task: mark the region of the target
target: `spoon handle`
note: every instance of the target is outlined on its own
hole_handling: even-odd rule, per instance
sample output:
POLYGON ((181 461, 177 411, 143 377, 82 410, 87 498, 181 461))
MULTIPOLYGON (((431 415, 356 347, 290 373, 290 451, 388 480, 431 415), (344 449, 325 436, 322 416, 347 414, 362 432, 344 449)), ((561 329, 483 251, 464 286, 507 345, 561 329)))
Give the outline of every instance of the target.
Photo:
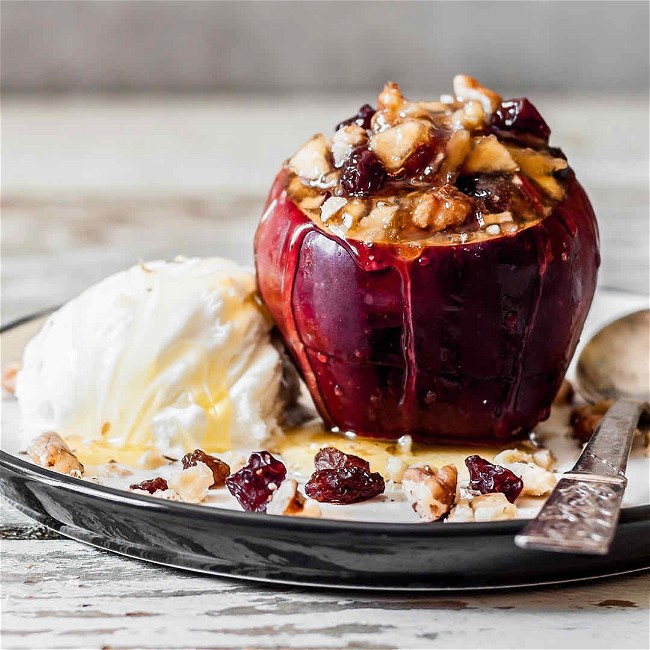
POLYGON ((627 400, 618 400, 608 411, 571 471, 563 475, 538 515, 515 538, 515 543, 523 548, 563 552, 603 555, 608 552, 616 530, 620 508, 627 481, 624 474, 635 428, 638 422, 643 406, 642 402, 627 400))

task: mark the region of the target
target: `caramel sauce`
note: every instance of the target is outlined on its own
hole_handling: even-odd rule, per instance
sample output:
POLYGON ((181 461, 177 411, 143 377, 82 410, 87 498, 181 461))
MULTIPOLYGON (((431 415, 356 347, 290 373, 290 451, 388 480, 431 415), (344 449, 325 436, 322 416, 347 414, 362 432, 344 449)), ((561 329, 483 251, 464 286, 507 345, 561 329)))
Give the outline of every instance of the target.
POLYGON ((386 465, 390 456, 396 456, 409 465, 417 463, 427 463, 437 467, 452 464, 456 465, 461 479, 469 479, 464 461, 467 456, 478 454, 491 462, 500 451, 513 448, 514 442, 506 443, 502 446, 489 447, 474 445, 442 445, 430 446, 417 443, 407 444, 400 444, 394 440, 383 440, 359 437, 351 434, 327 430, 321 421, 315 421, 294 429, 287 430, 284 435, 273 443, 271 451, 280 455, 290 471, 304 477, 309 477, 314 470, 314 456, 321 447, 332 446, 346 453, 357 455, 370 462, 372 471, 377 471, 386 477, 386 465))

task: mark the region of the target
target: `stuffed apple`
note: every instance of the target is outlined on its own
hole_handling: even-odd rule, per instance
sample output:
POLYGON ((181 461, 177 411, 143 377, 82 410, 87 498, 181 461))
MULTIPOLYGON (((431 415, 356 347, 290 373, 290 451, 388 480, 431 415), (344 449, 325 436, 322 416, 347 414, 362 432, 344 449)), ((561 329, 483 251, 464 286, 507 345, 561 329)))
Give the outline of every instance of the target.
POLYGON ((550 128, 527 98, 506 100, 462 74, 454 79, 454 93, 437 101, 408 101, 396 84, 388 84, 380 94, 376 110, 368 105, 337 126, 332 138, 317 134, 283 165, 273 185, 254 241, 258 289, 299 369, 326 425, 370 437, 395 438, 408 433, 421 442, 492 442, 522 436, 547 415, 576 346, 593 296, 599 262, 597 223, 590 203, 561 150, 549 146, 550 128))

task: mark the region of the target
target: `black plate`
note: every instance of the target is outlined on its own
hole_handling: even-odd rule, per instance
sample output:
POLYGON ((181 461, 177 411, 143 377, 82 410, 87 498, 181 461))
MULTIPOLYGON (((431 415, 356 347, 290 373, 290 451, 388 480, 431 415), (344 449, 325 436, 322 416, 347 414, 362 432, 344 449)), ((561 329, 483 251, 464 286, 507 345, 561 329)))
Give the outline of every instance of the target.
MULTIPOLYGON (((161 500, 79 480, 45 469, 0 450, 0 492, 23 513, 68 537, 128 556, 175 567, 220 575, 256 580, 327 587, 350 588, 450 590, 513 587, 596 578, 650 567, 650 505, 623 509, 619 526, 610 554, 602 557, 523 550, 514 545, 514 535, 522 529, 524 521, 428 525, 424 524, 395 524, 270 516, 161 500)), ((16 327, 18 322, 0 330, 16 327)))

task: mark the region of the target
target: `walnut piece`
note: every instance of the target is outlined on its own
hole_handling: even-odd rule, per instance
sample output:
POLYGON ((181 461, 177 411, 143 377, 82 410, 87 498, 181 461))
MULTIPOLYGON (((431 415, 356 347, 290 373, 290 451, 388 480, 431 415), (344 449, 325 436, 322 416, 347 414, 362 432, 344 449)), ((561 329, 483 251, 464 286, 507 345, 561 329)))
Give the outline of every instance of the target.
POLYGON ((50 431, 42 434, 33 440, 28 449, 27 452, 31 459, 37 464, 61 473, 77 477, 81 477, 84 471, 84 467, 70 449, 68 445, 58 433, 50 431))
POLYGON ((168 479, 168 484, 171 489, 178 494, 182 501, 192 503, 199 503, 205 499, 214 480, 213 471, 204 463, 199 461, 196 464, 177 472, 168 479))
POLYGON ((452 186, 446 185, 421 194, 416 200, 412 214, 412 221, 417 227, 430 230, 432 232, 438 232, 450 227, 461 224, 466 218, 472 207, 470 202, 465 195, 452 186))
POLYGON ((552 491, 558 481, 555 474, 547 469, 551 466, 552 458, 549 451, 545 455, 540 453, 537 457, 521 450, 509 449, 501 452, 495 456, 494 463, 509 469, 523 480, 522 495, 541 496, 548 494, 552 491), (542 463, 546 464, 545 468, 542 463))
POLYGON ((482 86, 475 78, 463 74, 454 76, 453 85, 454 93, 461 102, 466 103, 472 100, 480 102, 487 117, 491 115, 501 103, 502 99, 498 94, 491 90, 482 86))
POLYGON ((447 519, 446 522, 451 523, 470 522, 474 522, 474 513, 471 507, 471 501, 468 499, 460 499, 451 510, 447 519))
POLYGON ((515 519, 517 512, 516 506, 508 501, 504 494, 500 493, 492 493, 488 494, 475 496, 470 499, 460 499, 452 509, 445 523, 452 523, 483 522, 515 519))
POLYGON ((439 469, 425 464, 410 466, 404 473, 402 480, 402 489, 411 503, 413 510, 425 521, 437 521, 449 512, 454 503, 457 487, 457 470, 455 465, 446 465, 439 469))
POLYGON ((371 121, 372 128, 376 132, 394 124, 399 120, 400 114, 411 104, 403 96, 397 83, 392 82, 388 82, 384 87, 378 97, 377 106, 377 110, 371 121))
POLYGON ((471 500, 471 506, 474 516, 474 521, 479 522, 506 520, 515 518, 517 513, 517 507, 513 504, 509 502, 503 493, 492 493, 488 494, 476 496, 471 500))
POLYGON ((390 455, 386 464, 386 478, 394 483, 401 483, 405 472, 408 467, 407 463, 397 456, 390 455))
POLYGON ((481 128, 486 119, 485 111, 480 101, 468 101, 452 115, 452 122, 453 126, 458 127, 472 131, 481 128))
POLYGON ((296 481, 292 479, 288 479, 283 481, 279 488, 273 492, 272 498, 267 507, 266 514, 317 518, 321 517, 321 510, 318 502, 312 499, 306 498, 298 491, 298 485, 296 481))
POLYGON ((2 375, 2 388, 12 395, 14 395, 16 386, 16 379, 17 375, 21 368, 21 365, 18 363, 12 363, 7 366, 4 371, 2 375))

